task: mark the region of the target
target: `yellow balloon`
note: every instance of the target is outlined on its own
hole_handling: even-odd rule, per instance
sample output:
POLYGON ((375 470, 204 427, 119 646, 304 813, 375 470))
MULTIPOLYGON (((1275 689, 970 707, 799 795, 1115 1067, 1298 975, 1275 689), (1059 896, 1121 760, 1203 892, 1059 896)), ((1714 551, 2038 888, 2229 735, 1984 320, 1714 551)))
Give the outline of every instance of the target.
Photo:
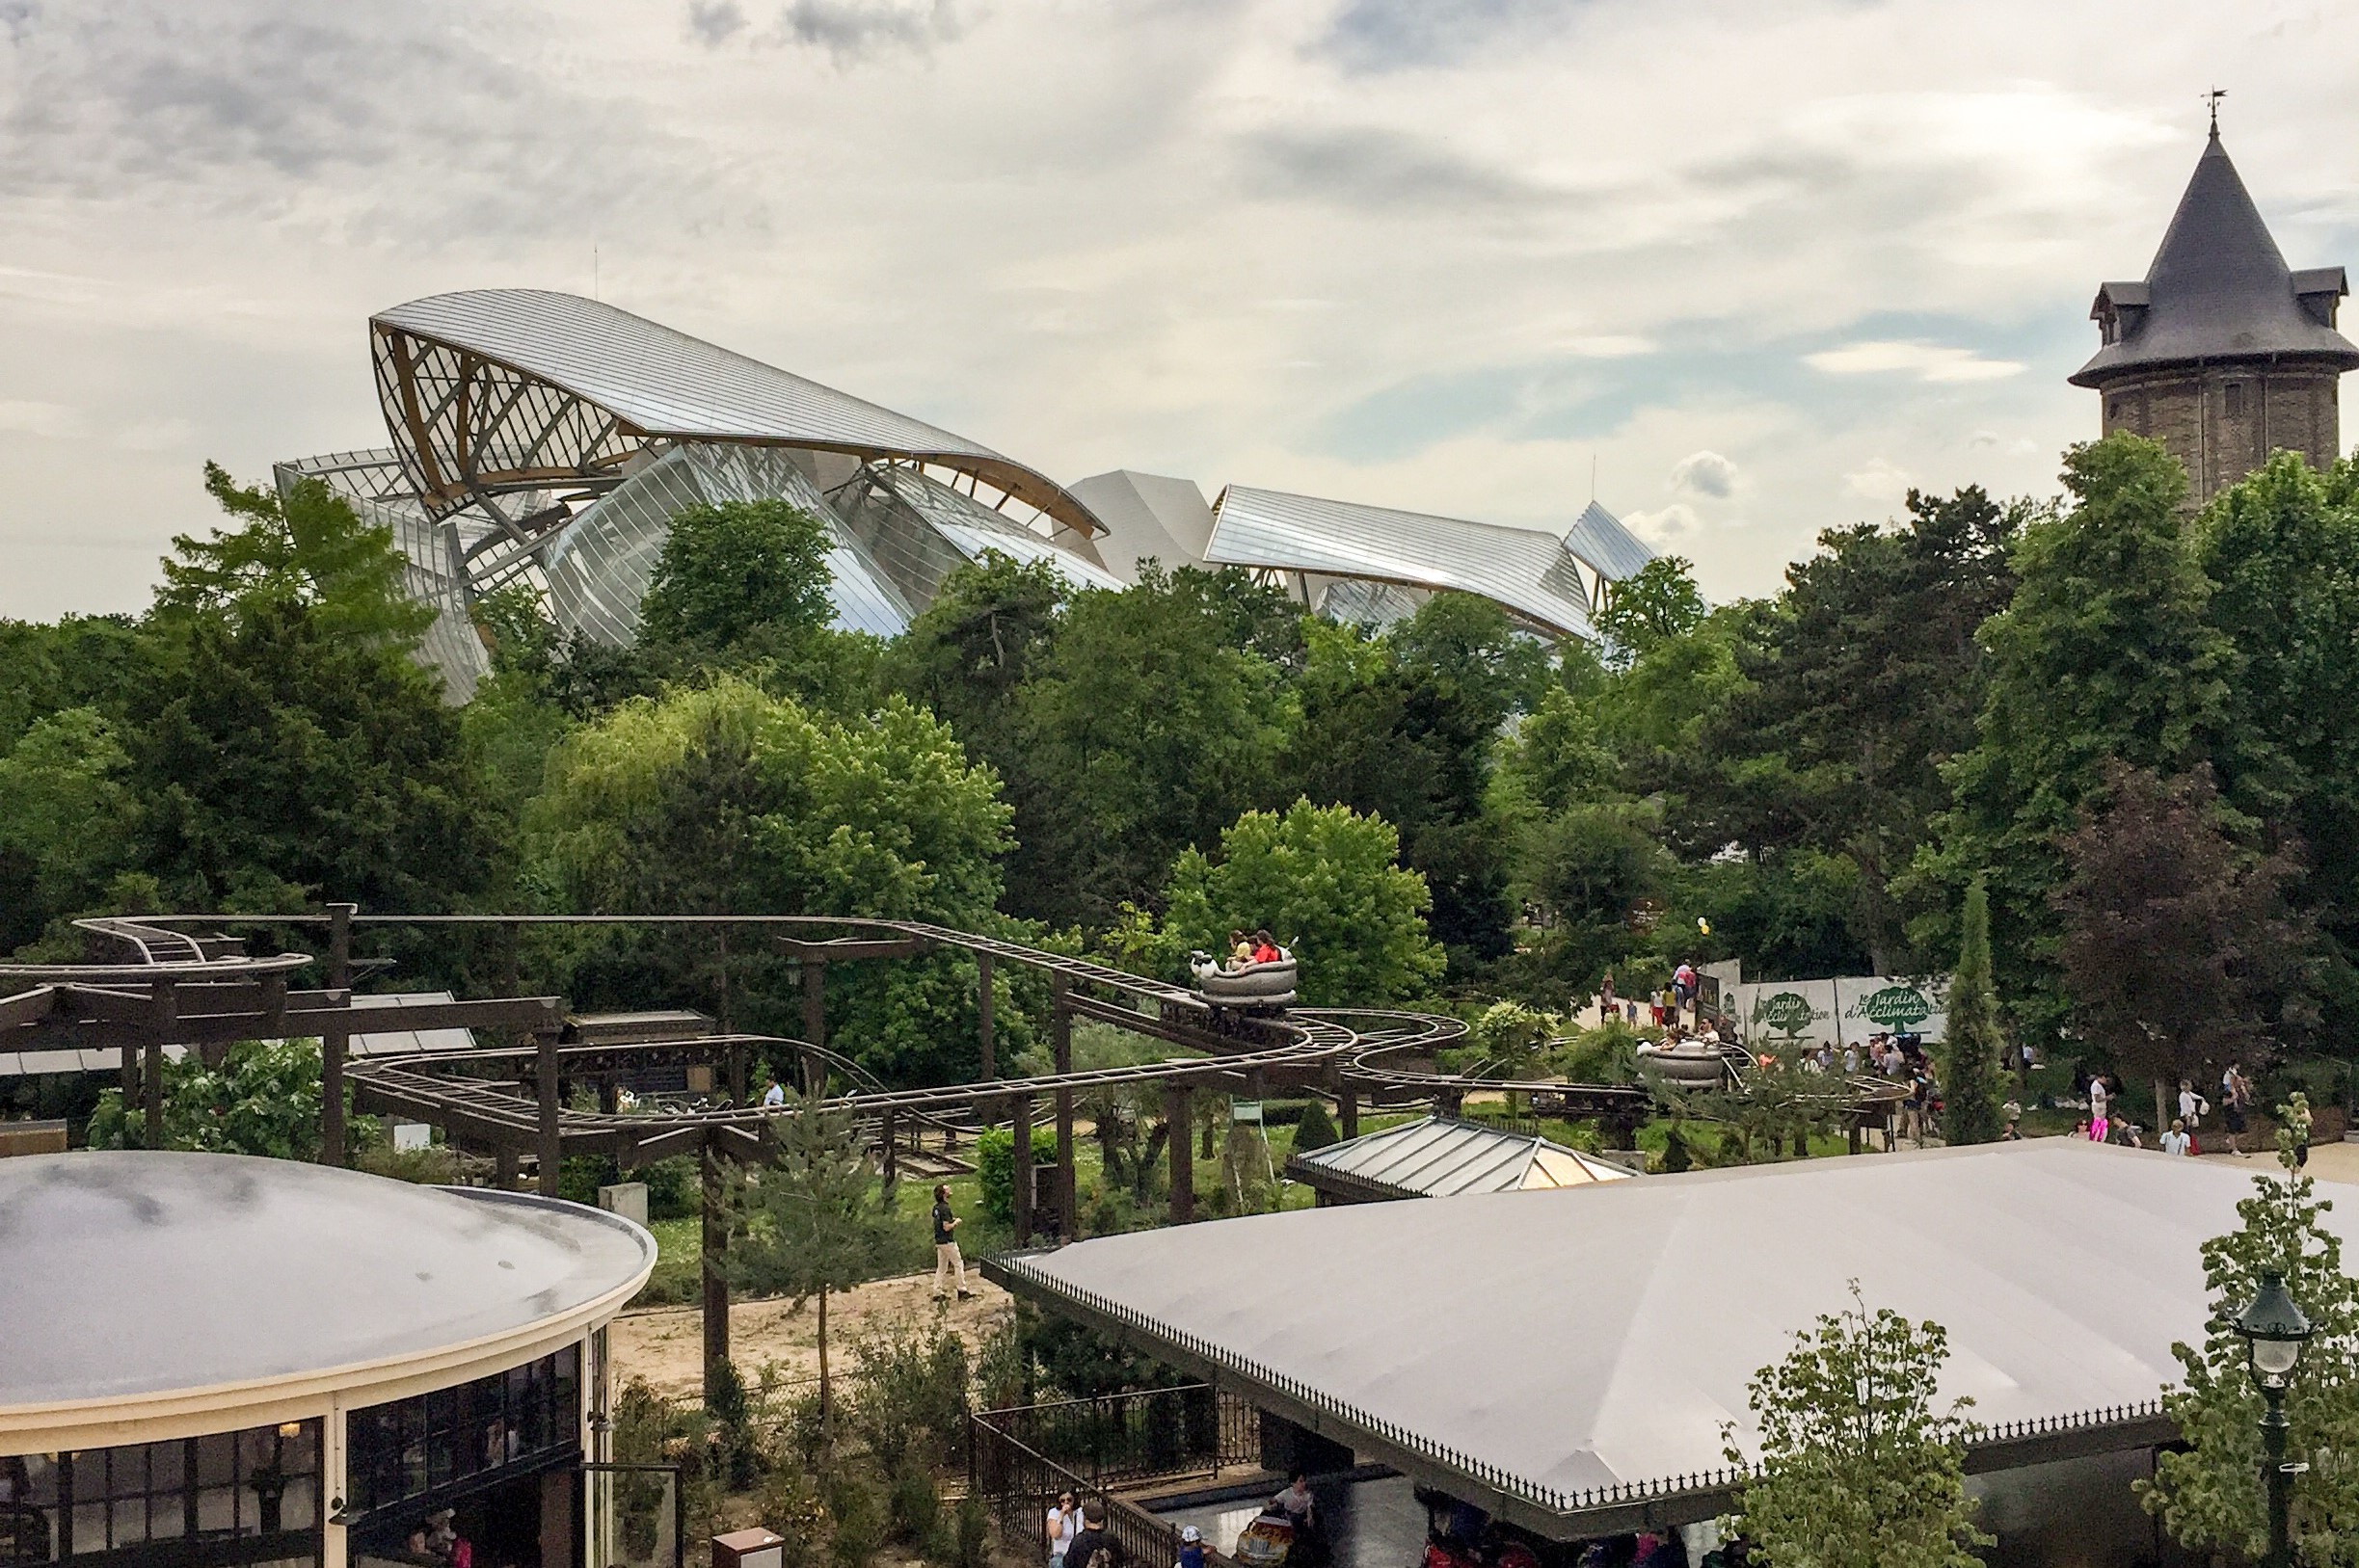
POLYGON ((1711 929, 1706 918, 1700 917, 1697 922, 1700 932, 1704 935, 1709 935, 1711 929))

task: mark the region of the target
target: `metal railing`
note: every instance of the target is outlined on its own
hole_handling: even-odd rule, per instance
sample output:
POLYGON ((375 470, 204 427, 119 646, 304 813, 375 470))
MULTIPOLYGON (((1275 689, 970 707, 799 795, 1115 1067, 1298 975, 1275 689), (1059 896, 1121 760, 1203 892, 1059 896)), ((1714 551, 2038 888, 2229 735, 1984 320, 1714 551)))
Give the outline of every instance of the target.
MULTIPOLYGON (((1164 1568, 1179 1559, 1178 1528, 1110 1490, 1113 1487, 1259 1469, 1258 1415, 1247 1402, 1200 1383, 1175 1388, 974 1413, 969 1420, 969 1492, 983 1499, 1005 1544, 1020 1556, 1045 1554, 1047 1514, 1060 1493, 1103 1503, 1119 1568, 1164 1568)), ((1233 1568, 1228 1558, 1208 1550, 1208 1561, 1233 1568)))

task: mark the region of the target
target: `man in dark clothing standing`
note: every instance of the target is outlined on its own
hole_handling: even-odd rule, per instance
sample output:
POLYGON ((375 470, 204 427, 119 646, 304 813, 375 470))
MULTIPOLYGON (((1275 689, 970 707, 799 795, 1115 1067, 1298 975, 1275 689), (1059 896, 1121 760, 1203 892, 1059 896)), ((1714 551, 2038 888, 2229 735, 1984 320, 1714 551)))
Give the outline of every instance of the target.
POLYGON ((933 1234, 937 1256, 937 1270, 933 1294, 937 1301, 948 1299, 948 1289, 954 1276, 957 1299, 970 1299, 972 1294, 967 1288, 962 1256, 953 1233, 961 1222, 953 1213, 949 1199, 948 1185, 938 1185, 934 1190, 935 1201, 932 1211, 933 1234))
POLYGON ((1072 1538, 1065 1555, 1065 1568, 1116 1568, 1114 1548, 1106 1530, 1106 1511, 1103 1500, 1092 1498, 1084 1504, 1082 1512, 1082 1528, 1072 1538))

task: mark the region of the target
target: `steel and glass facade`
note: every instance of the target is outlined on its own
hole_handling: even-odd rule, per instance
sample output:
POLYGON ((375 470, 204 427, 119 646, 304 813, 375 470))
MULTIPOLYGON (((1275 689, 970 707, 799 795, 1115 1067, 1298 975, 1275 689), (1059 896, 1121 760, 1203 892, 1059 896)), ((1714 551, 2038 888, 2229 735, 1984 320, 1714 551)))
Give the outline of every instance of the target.
MULTIPOLYGON (((926 608, 952 571, 991 552, 1048 565, 1076 589, 1123 588, 1138 567, 1082 493, 975 441, 592 300, 540 290, 481 290, 436 296, 384 310, 370 322, 373 369, 389 445, 280 465, 281 490, 315 478, 395 536, 407 563, 406 586, 437 615, 420 651, 456 702, 468 701, 490 663, 470 613, 476 596, 516 584, 539 591, 560 630, 611 646, 631 641, 673 518, 684 508, 726 501, 787 500, 828 525, 835 625, 846 630, 895 636, 926 608)), ((1595 505, 1561 542, 1556 535, 1232 487, 1208 516, 1209 543, 1153 547, 1165 566, 1240 565, 1287 582, 1309 607, 1347 619, 1390 623, 1440 589, 1482 593, 1547 635, 1586 636, 1607 584, 1645 564, 1646 548, 1595 505)), ((1184 482, 1134 475, 1159 502, 1184 482)), ((1183 520, 1171 541, 1205 537, 1183 520)))

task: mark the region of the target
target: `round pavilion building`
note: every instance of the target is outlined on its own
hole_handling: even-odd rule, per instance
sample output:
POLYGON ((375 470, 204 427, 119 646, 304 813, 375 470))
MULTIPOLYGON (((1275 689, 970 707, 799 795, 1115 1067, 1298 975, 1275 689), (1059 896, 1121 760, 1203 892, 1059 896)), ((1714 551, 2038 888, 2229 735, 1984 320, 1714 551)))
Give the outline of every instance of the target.
POLYGON ((606 1325, 650 1275, 657 1250, 647 1231, 616 1215, 556 1200, 500 1191, 421 1186, 316 1164, 206 1154, 77 1152, 0 1161, 0 1563, 124 1568, 335 1568, 368 1560, 427 1565, 461 1555, 477 1568, 600 1568, 589 1477, 603 1455, 606 1325))

